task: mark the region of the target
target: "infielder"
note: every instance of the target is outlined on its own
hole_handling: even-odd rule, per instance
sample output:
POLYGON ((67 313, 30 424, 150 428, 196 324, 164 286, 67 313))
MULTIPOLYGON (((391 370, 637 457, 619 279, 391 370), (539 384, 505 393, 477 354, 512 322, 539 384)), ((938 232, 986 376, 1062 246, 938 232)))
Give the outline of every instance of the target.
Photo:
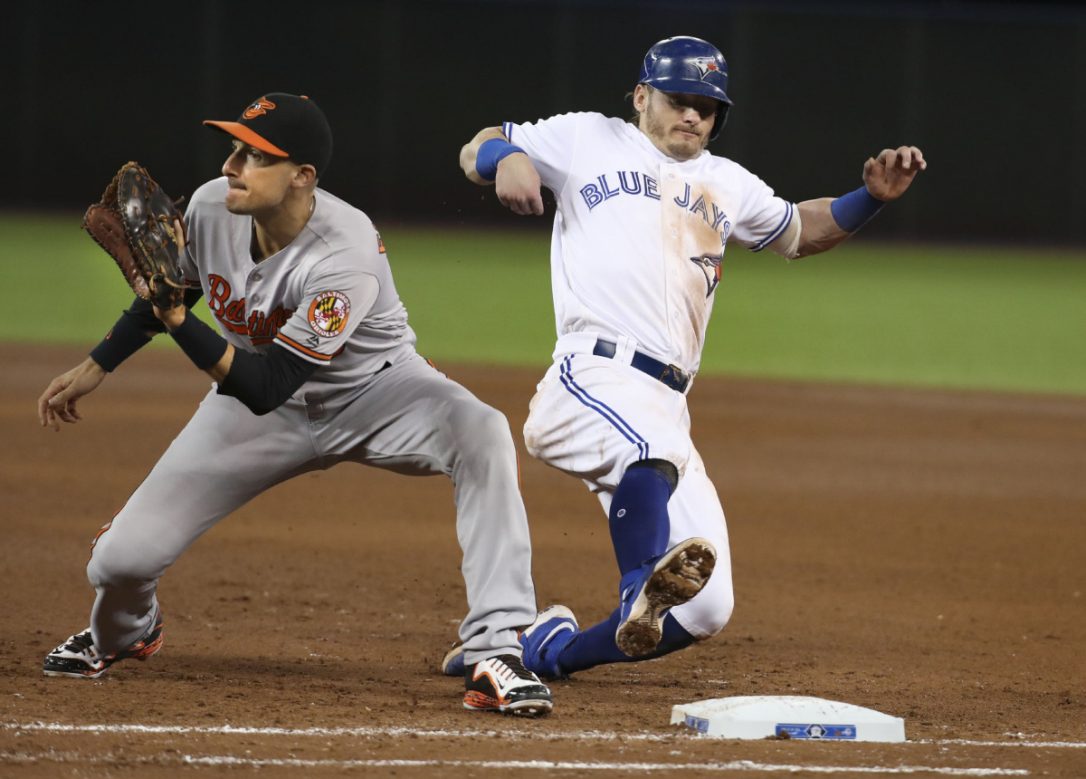
MULTIPOLYGON (((733 595, 727 531, 722 506, 691 439, 687 396, 699 367, 705 335, 729 242, 795 259, 831 249, 857 230, 887 202, 899 198, 926 164, 920 150, 909 145, 883 151, 863 164, 863 186, 841 197, 790 203, 736 162, 707 152, 706 145, 720 133, 732 103, 727 94, 727 65, 720 51, 702 39, 676 36, 656 43, 647 52, 632 96, 636 123, 585 112, 481 130, 461 151, 460 163, 468 179, 480 185, 495 183, 498 200, 516 214, 542 214, 541 184, 552 191, 557 202, 551 249, 552 288, 558 337, 552 365, 538 386, 524 430, 527 449, 536 458, 583 480, 599 498, 607 517, 619 570, 618 607, 605 621, 583 630, 566 606, 548 607, 522 635, 525 665, 545 678, 562 677, 600 664, 658 657, 719 633, 732 615, 733 595)), ((458 672, 464 656, 454 647, 442 662, 445 672, 458 672)))
POLYGON ((436 370, 415 352, 416 338, 394 284, 382 241, 366 214, 316 186, 332 155, 332 134, 325 116, 312 99, 274 92, 249 103, 238 120, 204 122, 234 138, 222 174, 195 191, 186 213, 187 248, 182 257, 188 304, 162 310, 139 298, 83 363, 53 380, 37 402, 42 426, 80 420, 75 404, 157 332, 166 331, 215 384, 185 427, 120 512, 96 537, 87 571, 97 592, 89 628, 67 639, 44 658, 45 675, 97 678, 122 658, 146 659, 161 647, 163 623, 155 586, 164 572, 201 534, 258 494, 294 476, 349 461, 417 475, 446 474, 453 481, 469 611, 460 628, 466 656, 464 707, 538 716, 552 709, 551 691, 522 665, 517 629, 532 622, 536 612, 526 515, 518 489, 515 448, 505 417, 436 370), (202 293, 215 317, 221 336, 187 310, 202 293))

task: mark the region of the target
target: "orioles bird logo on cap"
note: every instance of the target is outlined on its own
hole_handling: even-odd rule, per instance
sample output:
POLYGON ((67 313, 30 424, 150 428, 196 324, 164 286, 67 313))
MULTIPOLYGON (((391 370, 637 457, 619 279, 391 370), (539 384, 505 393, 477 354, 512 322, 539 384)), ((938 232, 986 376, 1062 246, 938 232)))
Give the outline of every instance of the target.
POLYGON ((266 97, 262 97, 247 108, 243 114, 243 118, 248 119, 253 119, 259 116, 267 113, 267 111, 272 110, 276 108, 276 104, 270 101, 266 97))

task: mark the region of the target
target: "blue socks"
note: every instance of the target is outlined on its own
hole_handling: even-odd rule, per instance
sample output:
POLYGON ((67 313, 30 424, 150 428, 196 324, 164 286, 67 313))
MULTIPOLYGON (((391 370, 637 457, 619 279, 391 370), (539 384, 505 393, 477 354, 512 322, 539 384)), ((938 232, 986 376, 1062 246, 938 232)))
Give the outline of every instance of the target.
POLYGON ((695 638, 684 629, 670 613, 665 615, 663 622, 663 638, 655 651, 643 657, 633 658, 622 653, 615 644, 615 635, 620 618, 620 610, 616 609, 608 619, 574 635, 558 655, 558 665, 562 672, 569 674, 603 664, 621 662, 631 662, 659 657, 689 646, 695 642, 695 638))
POLYGON ((656 467, 635 465, 627 469, 613 496, 609 514, 609 525, 612 542, 620 572, 623 576, 640 567, 648 560, 657 557, 666 551, 670 528, 667 506, 673 486, 656 467))
MULTIPOLYGON (((622 578, 633 578, 645 563, 663 554, 667 549, 670 527, 667 503, 676 485, 664 472, 671 464, 660 461, 636 464, 627 469, 614 493, 609 512, 609 527, 616 558, 622 578)), ((558 663, 562 671, 568 674, 606 663, 627 662, 661 656, 693 644, 695 640, 669 613, 663 623, 663 639, 655 651, 646 657, 632 658, 620 651, 614 641, 620 618, 620 609, 616 609, 609 618, 573 636, 558 655, 558 663)))

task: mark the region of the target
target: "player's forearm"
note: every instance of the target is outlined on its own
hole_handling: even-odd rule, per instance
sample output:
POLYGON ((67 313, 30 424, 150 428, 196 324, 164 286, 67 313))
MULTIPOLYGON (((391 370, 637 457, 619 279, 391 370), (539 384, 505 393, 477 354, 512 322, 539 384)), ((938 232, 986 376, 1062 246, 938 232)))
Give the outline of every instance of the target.
POLYGON ((164 329, 151 312, 149 303, 137 297, 132 306, 121 315, 107 334, 89 353, 89 357, 106 372, 112 372, 125 360, 148 343, 156 332, 160 332, 164 329), (142 310, 142 305, 146 305, 146 311, 142 310))
POLYGON ((216 382, 222 382, 230 371, 234 356, 235 348, 217 333, 200 321, 183 305, 173 309, 159 312, 159 316, 167 329, 190 359, 216 382), (222 355, 215 359, 216 354, 222 355))
POLYGON ((250 353, 236 349, 183 306, 165 311, 159 311, 159 315, 173 338, 194 364, 210 376, 219 386, 219 393, 237 398, 256 415, 266 414, 283 404, 312 374, 317 366, 280 348, 272 349, 267 355, 250 353))
POLYGON ((801 230, 796 257, 805 257, 824 252, 836 246, 849 237, 850 233, 840 227, 834 219, 830 208, 834 198, 827 197, 798 203, 797 207, 800 218, 801 230))
POLYGON ((493 184, 493 180, 489 180, 479 175, 476 166, 479 149, 482 144, 489 140, 496 139, 506 139, 500 127, 485 128, 475 135, 471 141, 463 146, 460 152, 460 165, 466 177, 475 184, 482 185, 488 185, 493 184))
MULTIPOLYGON (((832 248, 860 229, 884 207, 886 201, 897 198, 907 185, 897 184, 896 188, 880 185, 881 179, 869 174, 869 169, 877 165, 874 160, 869 160, 865 167, 865 185, 837 198, 823 198, 800 203, 798 207, 802 223, 798 252, 797 256, 807 256, 825 251, 832 248), (875 181, 879 197, 873 196, 869 176, 875 181)), ((911 174, 913 177, 923 163, 921 159, 911 174)))
POLYGON ((197 367, 204 371, 216 381, 220 381, 229 370, 233 347, 227 343, 225 339, 200 320, 184 306, 179 306, 169 309, 155 309, 156 316, 162 321, 170 335, 182 350, 197 367))
POLYGON ((223 379, 219 380, 219 394, 235 397, 255 414, 260 415, 268 413, 282 405, 309 379, 318 366, 278 346, 272 346, 265 355, 230 348, 230 363, 223 379))

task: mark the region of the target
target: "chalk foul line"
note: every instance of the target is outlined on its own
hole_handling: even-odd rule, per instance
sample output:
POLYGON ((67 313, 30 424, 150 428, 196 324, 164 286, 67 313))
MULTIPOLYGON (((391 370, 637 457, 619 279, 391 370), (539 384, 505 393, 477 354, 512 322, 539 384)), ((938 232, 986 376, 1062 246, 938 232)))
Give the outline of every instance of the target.
MULTIPOLYGON (((398 726, 318 727, 302 728, 265 727, 225 725, 217 726, 155 725, 129 723, 77 724, 35 721, 31 722, 0 722, 1 730, 33 732, 38 731, 72 733, 77 732, 119 734, 210 735, 248 735, 263 736, 384 738, 409 736, 415 738, 472 739, 484 738, 529 739, 535 741, 634 741, 663 742, 680 738, 705 739, 690 731, 677 730, 672 734, 644 733, 626 733, 590 730, 562 731, 459 729, 429 729, 398 726)), ((1056 748, 1086 749, 1086 741, 1041 741, 1017 739, 994 741, 959 739, 923 739, 904 743, 949 746, 1056 748)))
POLYGON ((852 774, 930 774, 977 777, 1008 776, 1026 776, 1030 771, 1019 769, 990 768, 966 768, 934 766, 827 766, 760 763, 746 760, 686 763, 521 760, 452 760, 342 759, 255 758, 230 755, 214 755, 166 754, 146 757, 99 755, 88 756, 79 753, 50 751, 37 755, 22 752, 0 754, 0 762, 30 764, 45 762, 89 764, 153 764, 157 766, 176 764, 197 766, 323 768, 413 768, 507 770, 616 771, 668 771, 790 773, 796 772, 839 775, 852 774))

